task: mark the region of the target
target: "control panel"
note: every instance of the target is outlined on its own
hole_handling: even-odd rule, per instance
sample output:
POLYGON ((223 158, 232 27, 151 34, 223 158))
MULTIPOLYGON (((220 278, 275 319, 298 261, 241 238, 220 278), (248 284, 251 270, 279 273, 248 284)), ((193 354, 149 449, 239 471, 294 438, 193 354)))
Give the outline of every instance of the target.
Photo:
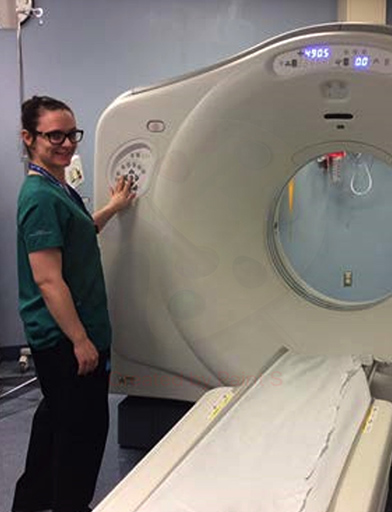
POLYGON ((153 174, 156 159, 152 147, 145 142, 140 140, 130 142, 121 148, 114 156, 109 167, 109 183, 113 187, 117 179, 124 176, 134 181, 134 189, 139 197, 147 191, 153 174))
POLYGON ((387 74, 392 74, 392 52, 378 48, 365 46, 328 44, 317 44, 302 47, 283 53, 276 57, 273 63, 273 70, 277 75, 290 76, 297 74, 303 74, 307 72, 326 70, 335 70, 340 69, 361 72, 373 72, 387 74))

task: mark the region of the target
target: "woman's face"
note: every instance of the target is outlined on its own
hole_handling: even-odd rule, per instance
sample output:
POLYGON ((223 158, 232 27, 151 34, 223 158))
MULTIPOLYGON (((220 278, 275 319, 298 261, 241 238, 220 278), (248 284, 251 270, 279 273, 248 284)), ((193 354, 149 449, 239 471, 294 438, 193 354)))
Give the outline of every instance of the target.
POLYGON ((32 161, 48 170, 58 171, 63 169, 70 164, 73 155, 77 147, 77 143, 72 143, 67 137, 61 145, 53 145, 45 135, 49 132, 58 131, 68 133, 76 129, 76 122, 72 113, 67 110, 43 110, 38 120, 36 131, 42 134, 32 134, 24 129, 22 132, 22 139, 29 149, 32 161))

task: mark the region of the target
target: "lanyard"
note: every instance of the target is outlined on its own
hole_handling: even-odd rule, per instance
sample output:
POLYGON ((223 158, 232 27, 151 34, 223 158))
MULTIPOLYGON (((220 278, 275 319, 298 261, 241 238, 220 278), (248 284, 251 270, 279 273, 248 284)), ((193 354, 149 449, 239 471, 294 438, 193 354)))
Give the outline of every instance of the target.
POLYGON ((29 169, 34 171, 38 173, 48 179, 52 183, 66 191, 69 196, 70 194, 67 185, 61 182, 54 176, 45 169, 33 163, 29 162, 28 167, 29 169))
POLYGON ((64 190, 71 199, 91 218, 91 214, 87 209, 82 199, 78 193, 74 189, 68 185, 61 182, 55 177, 45 169, 29 161, 28 168, 34 171, 41 175, 52 183, 64 190))

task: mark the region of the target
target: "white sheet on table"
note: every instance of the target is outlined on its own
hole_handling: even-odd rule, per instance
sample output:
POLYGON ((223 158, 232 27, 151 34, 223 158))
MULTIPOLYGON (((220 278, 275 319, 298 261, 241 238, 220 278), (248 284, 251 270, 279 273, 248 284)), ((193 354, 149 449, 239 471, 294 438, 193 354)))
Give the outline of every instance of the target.
POLYGON ((193 449, 139 509, 140 512, 325 512, 330 501, 351 446, 370 403, 370 394, 364 373, 358 361, 351 357, 308 357, 288 353, 265 374, 193 449))

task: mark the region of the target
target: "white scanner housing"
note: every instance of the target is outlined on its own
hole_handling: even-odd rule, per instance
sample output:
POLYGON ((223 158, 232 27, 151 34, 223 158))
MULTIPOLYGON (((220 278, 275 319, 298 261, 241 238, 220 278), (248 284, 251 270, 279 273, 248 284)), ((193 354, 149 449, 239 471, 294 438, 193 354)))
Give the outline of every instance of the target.
MULTIPOLYGON (((387 495, 392 433, 392 404, 374 398, 360 362, 390 361, 392 356, 392 227, 392 101, 392 31, 389 27, 358 24, 332 24, 306 28, 279 36, 219 64, 156 86, 130 91, 120 96, 104 111, 98 124, 96 140, 95 197, 97 208, 106 203, 108 187, 122 174, 136 181, 139 197, 134 207, 118 215, 100 236, 113 326, 112 390, 124 394, 200 401, 99 506, 99 512, 122 510, 146 512, 257 511, 382 512, 387 495), (274 378, 287 384, 274 387, 274 378)), ((390 377, 384 373, 378 382, 378 394, 392 400, 390 377)))
MULTIPOLYGON (((378 253, 389 254, 388 186, 389 167, 391 163, 391 126, 392 103, 388 100, 392 82, 392 32, 388 27, 357 24, 336 24, 306 28, 278 37, 217 65, 157 86, 128 92, 116 99, 104 112, 98 124, 96 143, 95 196, 97 208, 107 201, 108 187, 120 174, 137 175, 140 195, 136 207, 118 216, 101 236, 102 246, 114 333, 112 390, 134 394, 196 399, 206 390, 219 385, 236 385, 258 373, 281 346, 305 354, 371 354, 384 360, 391 357, 392 282, 388 266, 376 258, 378 253), (332 211, 341 214, 323 235, 324 219, 334 220, 323 204, 329 200, 332 178, 321 178, 322 170, 310 172, 317 159, 340 151, 354 156, 368 155, 376 161, 372 178, 384 191, 384 197, 375 196, 375 188, 363 198, 347 193, 340 202, 336 198, 332 211), (308 283, 306 268, 302 274, 293 268, 283 243, 290 238, 290 222, 294 228, 293 247, 308 247, 299 257, 316 267, 316 276, 321 276, 326 266, 337 281, 335 295, 308 283), (380 203, 387 208, 378 213, 378 223, 361 233, 361 221, 351 230, 348 226, 344 244, 332 235, 341 231, 347 197, 352 215, 370 216, 380 203), (319 203, 307 200, 297 205, 304 183, 321 186, 314 176, 330 190, 315 196, 319 203), (355 252, 371 265, 371 273, 361 260, 350 277, 353 261, 345 261, 348 249, 360 239, 368 245, 355 252), (357 290, 370 288, 362 278, 379 274, 374 296, 363 298, 357 290), (293 209, 284 217, 288 183, 294 178, 293 209), (302 231, 313 233, 314 241, 301 238, 302 231), (353 287, 343 287, 344 276, 353 280, 353 287), (306 220, 296 219, 302 207, 306 220), (307 173, 296 172, 308 165, 307 173), (322 259, 326 246, 330 254, 322 259)), ((365 190, 369 183, 359 180, 358 190, 365 190)))

